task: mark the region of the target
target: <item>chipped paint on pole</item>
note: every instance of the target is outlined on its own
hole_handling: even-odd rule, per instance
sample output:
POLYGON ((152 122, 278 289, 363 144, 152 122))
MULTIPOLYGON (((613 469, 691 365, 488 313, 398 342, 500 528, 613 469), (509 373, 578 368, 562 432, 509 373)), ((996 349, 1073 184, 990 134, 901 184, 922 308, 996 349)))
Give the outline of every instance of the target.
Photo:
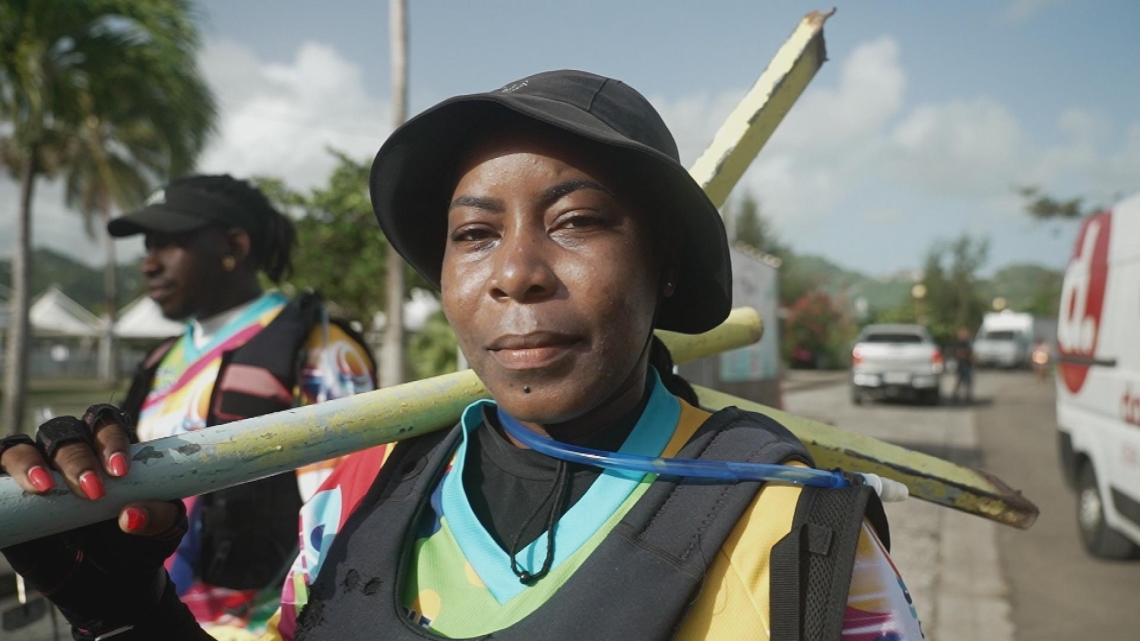
POLYGON ((827 13, 813 12, 804 17, 748 93, 717 131, 712 142, 690 170, 692 176, 718 208, 724 204, 729 194, 780 123, 826 60, 826 50, 823 35, 823 23, 834 13, 833 9, 827 13))

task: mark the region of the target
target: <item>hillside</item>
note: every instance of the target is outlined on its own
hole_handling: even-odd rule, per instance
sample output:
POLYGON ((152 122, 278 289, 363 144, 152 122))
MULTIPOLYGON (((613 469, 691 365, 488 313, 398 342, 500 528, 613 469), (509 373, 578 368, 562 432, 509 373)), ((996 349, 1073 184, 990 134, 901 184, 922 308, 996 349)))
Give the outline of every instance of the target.
MULTIPOLYGON (((794 255, 793 266, 799 276, 835 297, 845 297, 851 306, 860 298, 866 298, 869 310, 895 307, 908 300, 915 281, 913 274, 901 274, 877 278, 837 265, 825 258, 813 255, 794 255)), ((1005 298, 1012 310, 1027 311, 1046 316, 1056 315, 1055 302, 1059 296, 1063 274, 1059 271, 1029 264, 1016 264, 1003 267, 983 283, 983 290, 989 300, 999 296, 1005 298)))
MULTIPOLYGON (((60 288, 64 293, 89 310, 99 313, 103 306, 103 270, 89 267, 72 259, 48 249, 35 249, 33 253, 33 264, 32 293, 33 297, 54 285, 60 288)), ((143 292, 144 284, 136 264, 118 266, 120 300, 121 304, 131 301, 143 292)), ((6 287, 10 285, 11 275, 11 267, 9 259, 1 259, 0 264, 0 282, 6 287)))

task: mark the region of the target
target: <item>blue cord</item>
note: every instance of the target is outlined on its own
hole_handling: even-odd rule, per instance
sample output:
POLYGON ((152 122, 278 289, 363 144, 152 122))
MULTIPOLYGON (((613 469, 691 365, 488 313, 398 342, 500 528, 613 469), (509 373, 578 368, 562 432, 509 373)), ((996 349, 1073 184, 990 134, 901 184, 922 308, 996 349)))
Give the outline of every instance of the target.
POLYGON ((842 473, 808 468, 758 463, 641 456, 591 449, 560 442, 537 435, 497 407, 498 418, 508 434, 529 448, 552 458, 608 469, 656 474, 666 476, 718 479, 730 482, 755 481, 772 481, 830 488, 848 487, 851 483, 842 473))

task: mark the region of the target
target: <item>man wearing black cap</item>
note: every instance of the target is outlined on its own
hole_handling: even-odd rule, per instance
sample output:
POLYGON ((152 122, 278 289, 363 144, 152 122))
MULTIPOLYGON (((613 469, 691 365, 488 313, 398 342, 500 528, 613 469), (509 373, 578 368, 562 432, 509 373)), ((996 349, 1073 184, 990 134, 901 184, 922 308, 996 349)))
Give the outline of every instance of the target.
MULTIPOLYGON (((368 347, 346 324, 330 320, 319 298, 309 293, 291 302, 278 291, 262 292, 259 273, 276 283, 288 274, 294 233, 291 221, 273 207, 256 187, 228 176, 195 176, 177 180, 154 194, 143 209, 109 222, 108 231, 116 237, 145 234, 146 252, 142 265, 149 296, 169 319, 189 321, 185 334, 162 344, 144 360, 135 377, 123 408, 137 419, 136 436, 142 441, 176 435, 218 424, 374 389, 375 369, 368 347)), ((260 589, 277 589, 286 566, 294 555, 297 511, 331 470, 332 462, 287 474, 188 501, 191 531, 168 564, 173 580, 201 623, 244 626, 250 623, 248 607, 260 589)))

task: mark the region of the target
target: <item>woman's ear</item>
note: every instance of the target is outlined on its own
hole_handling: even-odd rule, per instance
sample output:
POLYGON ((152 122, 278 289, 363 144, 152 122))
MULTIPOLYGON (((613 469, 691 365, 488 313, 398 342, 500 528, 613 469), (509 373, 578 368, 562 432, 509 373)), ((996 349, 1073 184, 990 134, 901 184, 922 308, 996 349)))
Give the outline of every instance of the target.
POLYGON ((250 256, 251 248, 251 240, 249 235, 244 229, 234 227, 227 230, 226 235, 228 254, 233 260, 236 265, 241 265, 246 263, 250 256))
POLYGON ((676 289, 679 270, 675 263, 670 263, 663 271, 663 281, 661 293, 663 298, 670 298, 674 293, 676 289))

